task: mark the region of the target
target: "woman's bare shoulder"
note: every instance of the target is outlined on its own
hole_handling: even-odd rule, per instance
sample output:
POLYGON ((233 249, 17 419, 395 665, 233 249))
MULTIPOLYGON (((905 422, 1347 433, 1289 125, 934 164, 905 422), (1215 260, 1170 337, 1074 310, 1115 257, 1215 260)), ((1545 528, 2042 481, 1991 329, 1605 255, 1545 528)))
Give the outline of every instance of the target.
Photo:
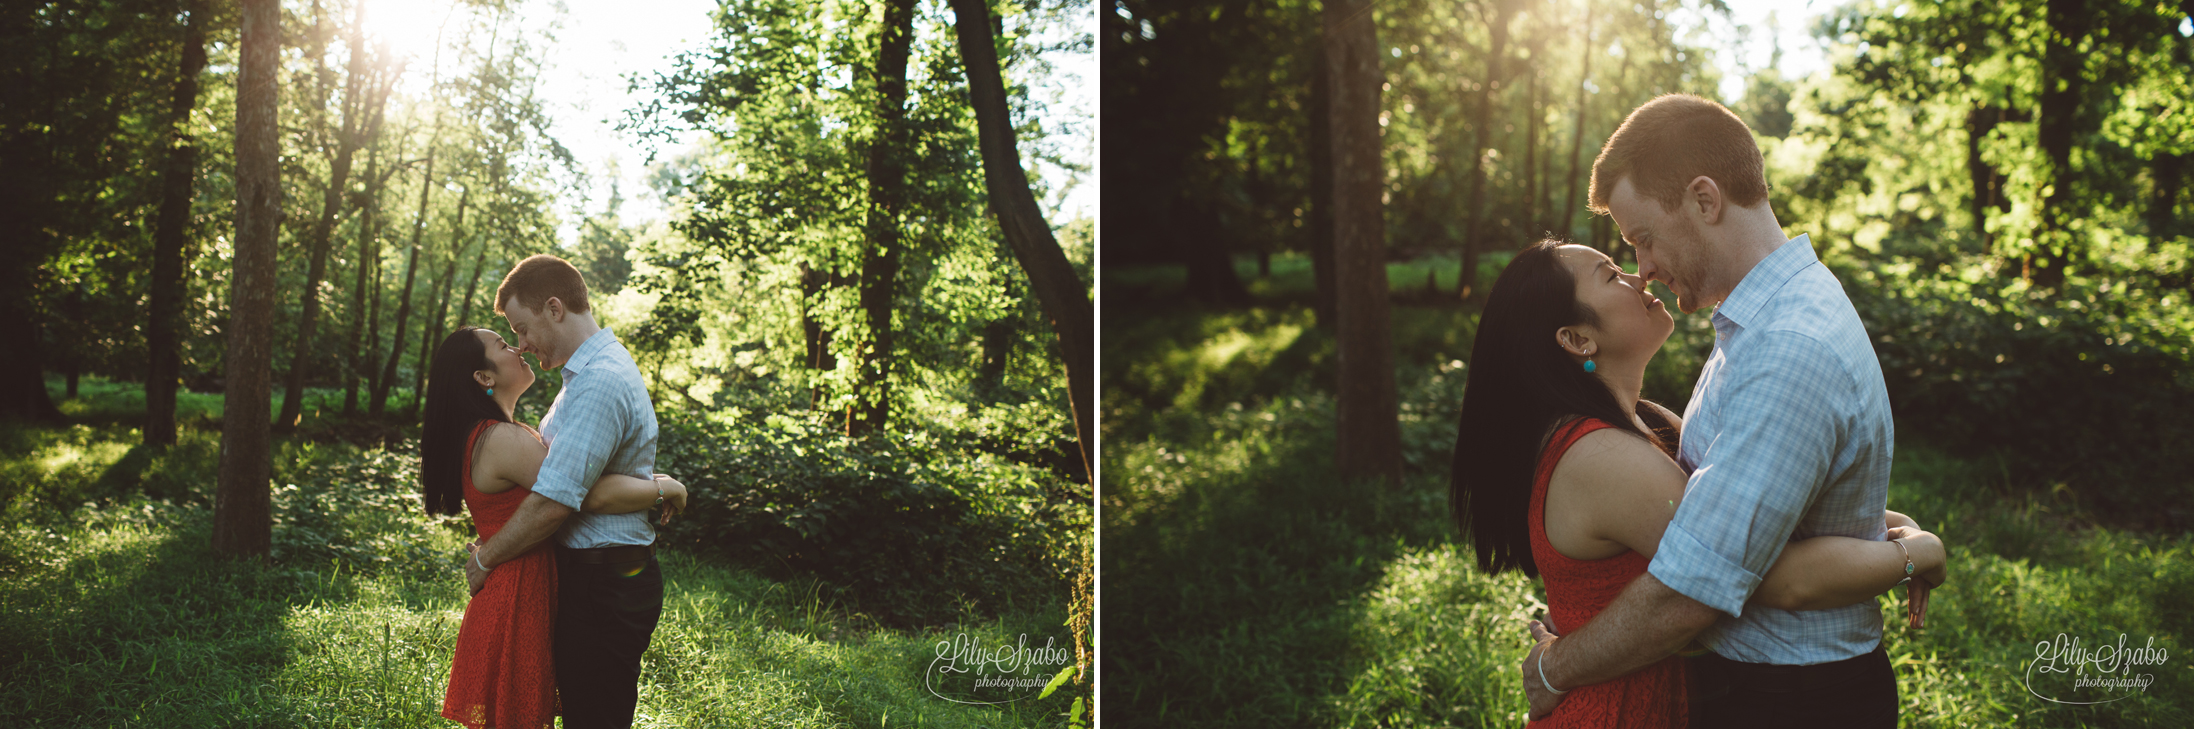
POLYGON ((1563 455, 1554 475, 1555 479, 1580 486, 1586 493, 1604 497, 1643 496, 1649 498, 1680 498, 1685 479, 1682 471, 1665 453, 1641 436, 1621 428, 1603 428, 1581 436, 1563 455))

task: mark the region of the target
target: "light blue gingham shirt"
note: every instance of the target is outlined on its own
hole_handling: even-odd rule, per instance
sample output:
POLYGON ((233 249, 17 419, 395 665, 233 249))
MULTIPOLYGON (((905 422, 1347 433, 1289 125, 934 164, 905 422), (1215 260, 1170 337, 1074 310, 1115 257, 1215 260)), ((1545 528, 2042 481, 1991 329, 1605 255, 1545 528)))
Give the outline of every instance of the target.
POLYGON ((558 542, 569 549, 652 544, 655 534, 645 511, 608 515, 579 511, 587 492, 603 473, 617 473, 645 479, 652 477, 659 428, 643 379, 630 353, 607 328, 588 337, 562 367, 563 387, 539 427, 549 448, 532 491, 575 510, 557 533, 558 542))
POLYGON ((1700 637, 1707 646, 1725 658, 1754 663, 1809 666, 1872 652, 1882 636, 1881 610, 1874 601, 1819 611, 1784 611, 1745 604, 1790 540, 1826 535, 1885 540, 1884 518, 1893 447, 1893 423, 1881 369, 1862 323, 1837 280, 1818 260, 1807 237, 1802 235, 1784 244, 1750 271, 1712 314, 1717 339, 1685 412, 1678 462, 1690 473, 1684 499, 1665 532, 1648 572, 1675 590, 1728 615, 1700 637))

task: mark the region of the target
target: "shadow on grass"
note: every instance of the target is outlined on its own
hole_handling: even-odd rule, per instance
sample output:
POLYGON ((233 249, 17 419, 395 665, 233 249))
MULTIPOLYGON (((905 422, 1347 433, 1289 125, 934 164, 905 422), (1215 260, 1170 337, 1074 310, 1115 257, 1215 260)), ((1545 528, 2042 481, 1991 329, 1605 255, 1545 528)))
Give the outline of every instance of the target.
POLYGON ((124 522, 104 528, 46 532, 18 526, 6 541, 11 564, 27 567, 10 575, 1 601, 9 618, 0 629, 0 654, 9 658, 0 670, 0 711, 9 726, 31 725, 37 717, 66 717, 84 725, 281 725, 252 711, 247 700, 288 651, 281 625, 293 583, 257 564, 220 560, 211 553, 207 529, 124 522), (69 556, 62 546, 65 540, 90 540, 88 547, 69 556))

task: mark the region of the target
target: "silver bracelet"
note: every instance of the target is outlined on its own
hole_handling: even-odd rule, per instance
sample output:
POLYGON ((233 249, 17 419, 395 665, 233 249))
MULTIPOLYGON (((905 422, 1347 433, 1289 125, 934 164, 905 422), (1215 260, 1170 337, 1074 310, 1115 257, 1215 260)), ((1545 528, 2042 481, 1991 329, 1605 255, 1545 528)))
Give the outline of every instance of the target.
POLYGON ((1904 584, 1910 581, 1916 570, 1916 566, 1911 557, 1908 548, 1902 543, 1901 539, 1892 539, 1891 542, 1897 545, 1904 554, 1905 562, 1904 573, 1904 577, 1899 584, 1904 584))
POLYGON ((1566 691, 1555 689, 1547 679, 1544 673, 1543 661, 1546 653, 1550 648, 1544 649, 1539 653, 1537 664, 1539 674, 1546 689, 1551 692, 1557 695, 1567 693, 1566 691))
POLYGON ((476 550, 472 555, 476 566, 483 572, 491 571, 491 568, 486 568, 479 558, 476 550))

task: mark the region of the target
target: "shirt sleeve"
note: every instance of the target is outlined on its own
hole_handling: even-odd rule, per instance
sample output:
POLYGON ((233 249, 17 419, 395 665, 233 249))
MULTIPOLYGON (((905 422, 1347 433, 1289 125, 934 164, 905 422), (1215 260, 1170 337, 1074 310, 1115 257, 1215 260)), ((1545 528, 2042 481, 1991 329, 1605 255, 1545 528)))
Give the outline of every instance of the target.
POLYGON ((628 415, 617 403, 615 394, 609 387, 588 387, 596 382, 570 383, 562 395, 563 401, 557 405, 557 434, 548 451, 532 489, 536 493, 576 510, 580 509, 586 495, 617 451, 628 415))
POLYGON ((1852 402, 1857 385, 1822 342, 1794 331, 1761 331, 1742 361, 1730 361, 1717 408, 1721 427, 1705 447, 1687 484, 1684 498, 1660 542, 1648 572, 1672 589, 1730 616, 1741 616, 1745 605, 1792 536, 1808 508, 1831 481, 1832 464, 1846 429, 1841 405, 1852 402))

